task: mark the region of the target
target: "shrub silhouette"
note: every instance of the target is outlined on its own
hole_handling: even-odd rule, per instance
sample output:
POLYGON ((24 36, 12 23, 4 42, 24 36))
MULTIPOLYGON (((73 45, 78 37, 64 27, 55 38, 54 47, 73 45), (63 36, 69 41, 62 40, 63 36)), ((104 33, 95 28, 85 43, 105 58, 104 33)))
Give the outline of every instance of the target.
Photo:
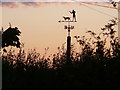
MULTIPOLYGON (((72 50, 71 53, 71 61, 72 61, 71 65, 66 64, 66 48, 64 47, 65 43, 60 47, 58 47, 58 53, 54 54, 50 57, 45 57, 45 55, 41 56, 41 54, 37 52, 36 51, 35 49, 31 49, 28 53, 25 52, 24 47, 19 48, 19 53, 15 54, 13 50, 12 49, 6 53, 3 53, 2 57, 3 61, 3 89, 10 88, 21 88, 19 89, 26 88, 119 88, 120 77, 120 46, 119 42, 118 37, 115 36, 116 31, 114 30, 114 26, 118 25, 117 24, 116 20, 112 19, 104 28, 101 28, 101 33, 98 34, 98 36, 95 32, 88 30, 90 31, 86 31, 92 36, 89 38, 84 37, 86 36, 75 36, 75 38, 80 45, 81 49, 81 52, 76 52, 74 48, 74 45, 71 45, 72 50)), ((47 50, 49 49, 44 49, 47 50)))

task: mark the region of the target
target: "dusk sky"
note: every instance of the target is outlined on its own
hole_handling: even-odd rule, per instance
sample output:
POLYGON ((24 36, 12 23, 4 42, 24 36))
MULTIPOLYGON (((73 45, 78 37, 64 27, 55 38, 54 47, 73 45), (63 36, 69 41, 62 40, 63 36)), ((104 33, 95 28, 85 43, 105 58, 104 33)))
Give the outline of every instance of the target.
MULTIPOLYGON (((50 48, 48 53, 51 54, 55 53, 57 51, 57 47, 62 45, 62 44, 66 42, 67 31, 65 30, 64 29, 64 25, 67 25, 67 23, 60 23, 57 21, 62 20, 63 20, 62 16, 70 16, 72 19, 72 15, 68 12, 71 11, 74 9, 77 13, 76 12, 77 18, 77 22, 70 24, 74 25, 75 29, 71 31, 72 43, 72 44, 77 42, 76 41, 73 37, 76 35, 80 35, 81 36, 86 35, 85 32, 89 30, 92 30, 98 33, 99 31, 100 33, 100 28, 104 27, 104 25, 108 23, 110 19, 114 19, 112 18, 119 16, 116 14, 118 14, 117 10, 112 8, 99 7, 99 6, 85 4, 83 3, 62 3, 58 2, 50 3, 40 2, 34 3, 30 2, 26 3, 10 2, 8 3, 4 3, 3 5, 2 12, 2 16, 0 16, 2 19, 2 25, 4 29, 7 29, 9 26, 9 21, 12 25, 12 27, 13 27, 17 26, 21 32, 22 32, 20 37, 21 41, 25 44, 25 49, 34 48, 36 48, 40 53, 44 53, 44 48, 50 47, 48 48, 50 48)), ((110 7, 112 7, 112 5, 108 3, 102 3, 102 5, 106 5, 110 7)), ((99 1, 101 0, 97 0, 95 1, 99 1)), ((6 1, 8 0, 4 0, 6 1)))
MULTIPOLYGON (((120 0, 0 0, 0 42, 4 41, 0 51, 1 55, 0 66, 0 88, 6 89, 7 88, 60 88, 58 87, 67 88, 112 88, 119 87, 119 81, 120 83, 119 77, 120 69, 119 71, 120 66, 119 57, 119 45, 113 35, 114 31, 117 31, 116 36, 120 37, 120 32, 118 36, 118 30, 120 31, 120 0), (76 40, 74 36, 80 36, 80 37, 84 36, 90 40, 90 35, 86 31, 92 31, 98 35, 105 28, 105 24, 109 31, 106 35, 110 35, 106 40, 106 37, 92 42, 88 41, 86 42, 92 44, 89 49, 89 44, 82 45, 83 47, 82 49, 79 44, 76 40), (11 43, 9 39, 14 39, 13 44, 16 39, 12 32, 9 37, 8 33, 1 33, 2 31, 7 29, 11 26, 13 28, 18 27, 21 33, 20 37, 20 42, 24 44, 23 50, 25 50, 25 54, 20 48, 13 47, 12 50, 15 50, 15 52, 10 49, 13 46, 7 47, 3 47, 6 46, 6 40, 9 40, 8 44, 10 45, 11 43), (71 44, 75 46, 74 50, 76 55, 70 54, 70 44, 67 45, 67 41, 68 31, 64 29, 67 24, 68 26, 68 22, 58 22, 66 20, 62 17, 68 17, 71 21, 75 15, 70 12, 74 10, 76 11, 76 16, 77 21, 69 23, 75 28, 71 32, 71 44), (60 55, 62 51, 58 51, 58 47, 62 47, 63 43, 65 45, 65 49, 68 45, 66 56, 64 54, 60 55), (108 27, 113 27, 109 20, 117 19, 118 25, 115 25, 114 29, 108 27), (49 48, 47 54, 45 56, 45 48, 49 48), (36 49, 37 53, 33 51, 34 52, 28 51, 32 49, 32 50, 36 49), (95 46, 93 49, 92 45, 95 46), (105 45, 102 43, 105 42, 105 45), (13 37, 10 36, 13 35, 13 37)), ((19 43, 15 46, 19 47, 19 43)), ((102 32, 101 35, 105 34, 104 32, 102 32)), ((70 39, 68 38, 68 43, 70 39)), ((87 40, 83 40, 82 44, 83 42, 87 40)))

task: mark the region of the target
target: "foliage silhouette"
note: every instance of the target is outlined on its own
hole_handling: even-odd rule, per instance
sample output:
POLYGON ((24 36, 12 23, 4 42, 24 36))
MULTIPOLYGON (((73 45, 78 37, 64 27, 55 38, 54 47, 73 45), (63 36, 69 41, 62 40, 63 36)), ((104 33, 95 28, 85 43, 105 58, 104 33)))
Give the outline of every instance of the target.
POLYGON ((10 26, 9 28, 2 33, 2 47, 5 48, 3 47, 13 46, 17 46, 15 47, 20 48, 20 43, 18 35, 19 37, 21 33, 20 31, 19 31, 17 27, 13 28, 10 26))
MULTIPOLYGON (((120 46, 118 38, 115 35, 116 32, 113 27, 117 25, 116 20, 112 19, 104 28, 101 28, 101 32, 97 35, 95 32, 91 31, 86 31, 92 36, 89 38, 84 37, 86 36, 75 36, 75 38, 80 45, 81 49, 81 53, 80 51, 79 53, 75 51, 74 45, 71 45, 71 58, 72 64, 70 65, 66 64, 66 51, 65 44, 64 44, 60 47, 58 47, 58 53, 54 54, 51 57, 53 58, 47 57, 45 57, 45 55, 41 56, 35 49, 31 50, 30 49, 28 53, 25 52, 24 47, 19 48, 19 53, 15 54, 13 50, 12 49, 6 53, 3 53, 2 57, 3 61, 3 89, 14 88, 20 89, 27 88, 79 88, 102 88, 100 89, 107 88, 120 88, 119 84, 120 82, 120 46)), ((49 49, 44 49, 47 50, 49 49)))

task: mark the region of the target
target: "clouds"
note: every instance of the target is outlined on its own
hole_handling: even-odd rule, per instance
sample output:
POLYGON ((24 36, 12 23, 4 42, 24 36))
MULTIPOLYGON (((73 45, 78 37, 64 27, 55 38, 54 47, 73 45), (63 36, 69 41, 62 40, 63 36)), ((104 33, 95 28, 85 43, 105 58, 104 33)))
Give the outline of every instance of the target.
POLYGON ((5 7, 13 8, 17 8, 18 6, 19 5, 15 3, 17 2, 2 2, 2 4, 0 4, 0 6, 5 7))
POLYGON ((17 8, 21 6, 24 7, 32 7, 37 8, 48 5, 53 4, 70 4, 72 2, 2 2, 2 4, 0 4, 0 6, 10 8, 17 8))
POLYGON ((111 1, 119 2, 120 0, 0 0, 3 2, 77 2, 75 1, 80 2, 78 1, 83 2, 113 2, 111 1))
POLYGON ((23 4, 22 5, 30 7, 30 6, 35 7, 40 7, 42 3, 38 2, 22 2, 19 4, 23 4))
POLYGON ((61 4, 67 4, 71 2, 77 2, 81 1, 86 2, 109 2, 112 0, 2 0, 2 3, 0 3, 0 6, 5 7, 12 8, 16 8, 22 5, 22 6, 29 7, 35 7, 36 8, 47 5, 49 1, 49 4, 54 4, 52 3, 61 4))
MULTIPOLYGON (((77 1, 90 2, 109 2, 111 0, 2 0, 2 2, 72 2, 77 1)), ((114 1, 115 1, 116 0, 114 0, 114 1)), ((117 1, 118 1, 119 0, 117 0, 117 1)))
POLYGON ((39 7, 46 4, 47 3, 34 2, 2 2, 2 4, 0 6, 10 8, 17 8, 21 6, 26 7, 39 7))

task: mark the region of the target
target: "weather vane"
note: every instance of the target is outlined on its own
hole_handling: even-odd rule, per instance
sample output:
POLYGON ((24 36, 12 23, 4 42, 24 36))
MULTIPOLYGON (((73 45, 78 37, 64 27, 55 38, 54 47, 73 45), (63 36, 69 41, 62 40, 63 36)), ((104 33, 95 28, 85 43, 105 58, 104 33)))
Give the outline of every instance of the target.
POLYGON ((72 13, 73 18, 72 16, 72 21, 70 17, 71 16, 63 16, 63 20, 61 21, 62 20, 58 21, 59 23, 64 22, 68 22, 68 25, 66 25, 65 24, 64 29, 66 29, 68 30, 67 43, 67 53, 66 51, 67 57, 67 63, 70 64, 71 62, 70 55, 71 57, 71 39, 70 32, 73 28, 74 30, 74 26, 70 25, 70 22, 77 22, 76 19, 76 12, 77 11, 73 10, 68 12, 70 12, 71 15, 72 13))
POLYGON ((70 17, 71 16, 63 16, 63 20, 60 20, 58 21, 59 23, 64 22, 68 22, 68 25, 65 25, 64 28, 65 29, 69 30, 68 31, 68 36, 70 36, 70 30, 75 28, 73 27, 75 26, 71 26, 70 23, 71 22, 77 22, 76 19, 76 12, 77 11, 73 10, 68 12, 70 12, 71 15, 72 13, 73 18, 72 16, 72 21, 70 17))
POLYGON ((65 19, 61 21, 61 20, 57 22, 78 22, 76 20, 76 11, 74 10, 71 11, 73 12, 69 11, 71 15, 72 13, 73 16, 72 21, 70 17, 71 16, 63 16, 63 19, 65 19))

